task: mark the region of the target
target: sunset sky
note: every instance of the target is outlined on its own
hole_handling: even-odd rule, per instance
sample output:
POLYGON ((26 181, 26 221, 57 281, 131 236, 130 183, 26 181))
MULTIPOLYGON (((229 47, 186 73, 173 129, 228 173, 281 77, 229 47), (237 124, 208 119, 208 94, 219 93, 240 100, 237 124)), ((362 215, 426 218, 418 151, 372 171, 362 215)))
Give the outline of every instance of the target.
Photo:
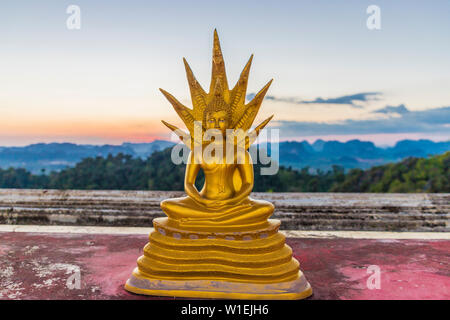
POLYGON ((274 113, 273 127, 279 127, 281 139, 312 140, 319 139, 344 141, 352 139, 370 140, 379 145, 390 145, 401 139, 415 139, 450 140, 450 1, 245 1, 113 1, 109 0, 19 1, 2 2, 0 11, 0 146, 24 145, 40 142, 68 142, 97 144, 131 142, 149 142, 155 139, 171 139, 168 130, 161 124, 160 118, 180 125, 175 112, 157 88, 164 88, 186 105, 191 106, 182 57, 188 60, 197 78, 204 88, 209 88, 213 31, 216 27, 221 41, 229 82, 232 87, 250 55, 254 55, 248 90, 249 98, 269 80, 274 79, 256 122, 274 113), (381 12, 381 30, 369 30, 366 25, 368 5, 379 5, 381 12), (81 10, 81 29, 69 30, 66 26, 68 5, 78 5, 81 10))

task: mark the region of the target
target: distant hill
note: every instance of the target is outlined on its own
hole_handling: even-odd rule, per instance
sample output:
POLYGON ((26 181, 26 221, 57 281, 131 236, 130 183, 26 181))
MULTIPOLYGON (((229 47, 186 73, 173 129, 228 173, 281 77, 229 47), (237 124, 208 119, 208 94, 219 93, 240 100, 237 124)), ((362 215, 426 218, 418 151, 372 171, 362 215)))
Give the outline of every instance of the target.
POLYGON ((67 167, 72 167, 84 158, 93 157, 107 157, 108 154, 115 155, 120 153, 131 155, 135 157, 146 158, 154 152, 162 150, 175 144, 172 142, 161 140, 156 140, 149 143, 124 143, 121 145, 81 145, 70 143, 44 143, 34 144, 23 147, 0 147, 0 168, 24 168, 34 173, 40 173, 43 168, 48 173, 51 171, 58 171, 67 167))
MULTIPOLYGON (((312 145, 306 141, 279 142, 279 157, 281 165, 298 169, 308 167, 313 172, 319 170, 326 171, 331 170, 333 165, 338 165, 347 170, 354 168, 365 169, 391 162, 397 162, 408 157, 424 157, 443 153, 450 150, 450 141, 444 142, 435 142, 428 140, 402 140, 392 147, 386 148, 377 147, 371 142, 356 140, 345 142, 316 140, 312 145)), ((120 153, 140 158, 146 158, 154 152, 173 146, 173 142, 160 140, 149 143, 124 143, 120 145, 81 145, 66 143, 35 144, 23 147, 0 147, 0 168, 24 168, 34 173, 40 173, 43 168, 48 173, 52 171, 58 171, 67 167, 72 167, 81 160, 85 158, 98 156, 105 157, 109 154, 116 155, 120 153)))
POLYGON ((426 157, 443 153, 450 150, 450 141, 444 142, 435 142, 428 140, 404 140, 400 141, 392 147, 385 148, 377 147, 374 143, 365 141, 353 140, 346 142, 317 140, 312 145, 305 141, 301 142, 281 142, 279 145, 279 156, 281 165, 298 169, 308 167, 316 171, 318 169, 326 171, 332 169, 332 165, 339 165, 346 169, 358 168, 365 169, 375 166, 393 162, 397 162, 408 157, 426 157))

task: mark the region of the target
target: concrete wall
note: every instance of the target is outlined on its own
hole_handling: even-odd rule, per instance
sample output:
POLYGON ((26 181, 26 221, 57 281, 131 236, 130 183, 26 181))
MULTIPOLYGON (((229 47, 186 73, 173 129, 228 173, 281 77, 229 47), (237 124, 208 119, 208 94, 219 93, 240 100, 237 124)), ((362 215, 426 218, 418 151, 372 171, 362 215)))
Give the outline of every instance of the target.
MULTIPOLYGON (((389 231, 435 231, 446 232, 450 231, 450 194, 389 194, 335 193, 255 193, 251 196, 256 199, 263 199, 273 202, 276 208, 272 218, 281 219, 283 230, 366 230, 389 231)), ((147 191, 87 191, 71 190, 65 191, 49 190, 0 189, 0 224, 72 225, 123 226, 137 226, 141 227, 152 226, 152 219, 164 215, 160 209, 159 202, 167 198, 183 196, 183 192, 147 191)))

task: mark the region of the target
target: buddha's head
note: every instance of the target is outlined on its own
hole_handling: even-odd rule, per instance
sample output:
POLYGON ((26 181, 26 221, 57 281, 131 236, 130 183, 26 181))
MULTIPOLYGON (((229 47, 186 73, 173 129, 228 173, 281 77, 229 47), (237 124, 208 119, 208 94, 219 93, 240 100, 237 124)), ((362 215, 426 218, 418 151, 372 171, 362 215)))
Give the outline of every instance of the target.
POLYGON ((227 129, 231 128, 231 116, 229 111, 229 107, 224 100, 218 97, 218 99, 214 99, 211 103, 207 105, 204 115, 204 128, 207 130, 215 129, 220 131, 223 137, 225 137, 227 129))

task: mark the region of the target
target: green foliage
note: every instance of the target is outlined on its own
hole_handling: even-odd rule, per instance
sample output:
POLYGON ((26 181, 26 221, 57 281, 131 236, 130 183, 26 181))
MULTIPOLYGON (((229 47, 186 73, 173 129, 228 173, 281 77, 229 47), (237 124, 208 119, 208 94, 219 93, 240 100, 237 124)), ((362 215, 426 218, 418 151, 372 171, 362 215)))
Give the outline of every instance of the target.
MULTIPOLYGON (((255 177, 254 192, 403 192, 450 192, 450 151, 442 155, 426 158, 408 158, 398 163, 374 167, 364 171, 360 169, 353 169, 346 173, 342 167, 334 166, 332 170, 325 172, 319 170, 315 173, 311 173, 308 167, 298 170, 282 167, 276 175, 269 176, 260 174, 262 166, 258 163, 254 167, 255 177)), ((48 175, 34 175, 24 169, 0 169, 0 188, 31 188, 66 189, 164 190, 168 191, 183 190, 185 166, 173 164, 170 158, 171 147, 162 151, 153 153, 148 159, 134 158, 129 155, 119 154, 115 156, 110 155, 106 157, 87 158, 78 163, 75 167, 65 169, 59 172, 53 172, 48 175)), ((199 189, 204 183, 204 175, 201 171, 195 183, 199 189)))
POLYGON ((431 193, 444 192, 442 193, 450 192, 450 151, 444 154, 427 158, 408 158, 398 163, 374 167, 365 171, 358 169, 350 170, 346 175, 344 181, 333 186, 329 191, 338 192, 370 192, 405 193, 409 192, 420 193, 424 192, 431 193))
POLYGON ((106 190, 110 189, 121 190, 163 190, 167 191, 176 190, 183 190, 184 176, 184 167, 175 165, 170 160, 170 148, 160 152, 156 152, 145 160, 138 158, 134 158, 130 155, 119 154, 115 156, 87 158, 78 163, 74 168, 68 168, 60 172, 51 172, 48 188, 59 189, 102 189, 106 190))
POLYGON ((41 175, 33 175, 29 172, 22 168, 14 169, 13 167, 8 169, 0 169, 0 188, 44 188, 48 185, 49 177, 43 174, 41 175))

